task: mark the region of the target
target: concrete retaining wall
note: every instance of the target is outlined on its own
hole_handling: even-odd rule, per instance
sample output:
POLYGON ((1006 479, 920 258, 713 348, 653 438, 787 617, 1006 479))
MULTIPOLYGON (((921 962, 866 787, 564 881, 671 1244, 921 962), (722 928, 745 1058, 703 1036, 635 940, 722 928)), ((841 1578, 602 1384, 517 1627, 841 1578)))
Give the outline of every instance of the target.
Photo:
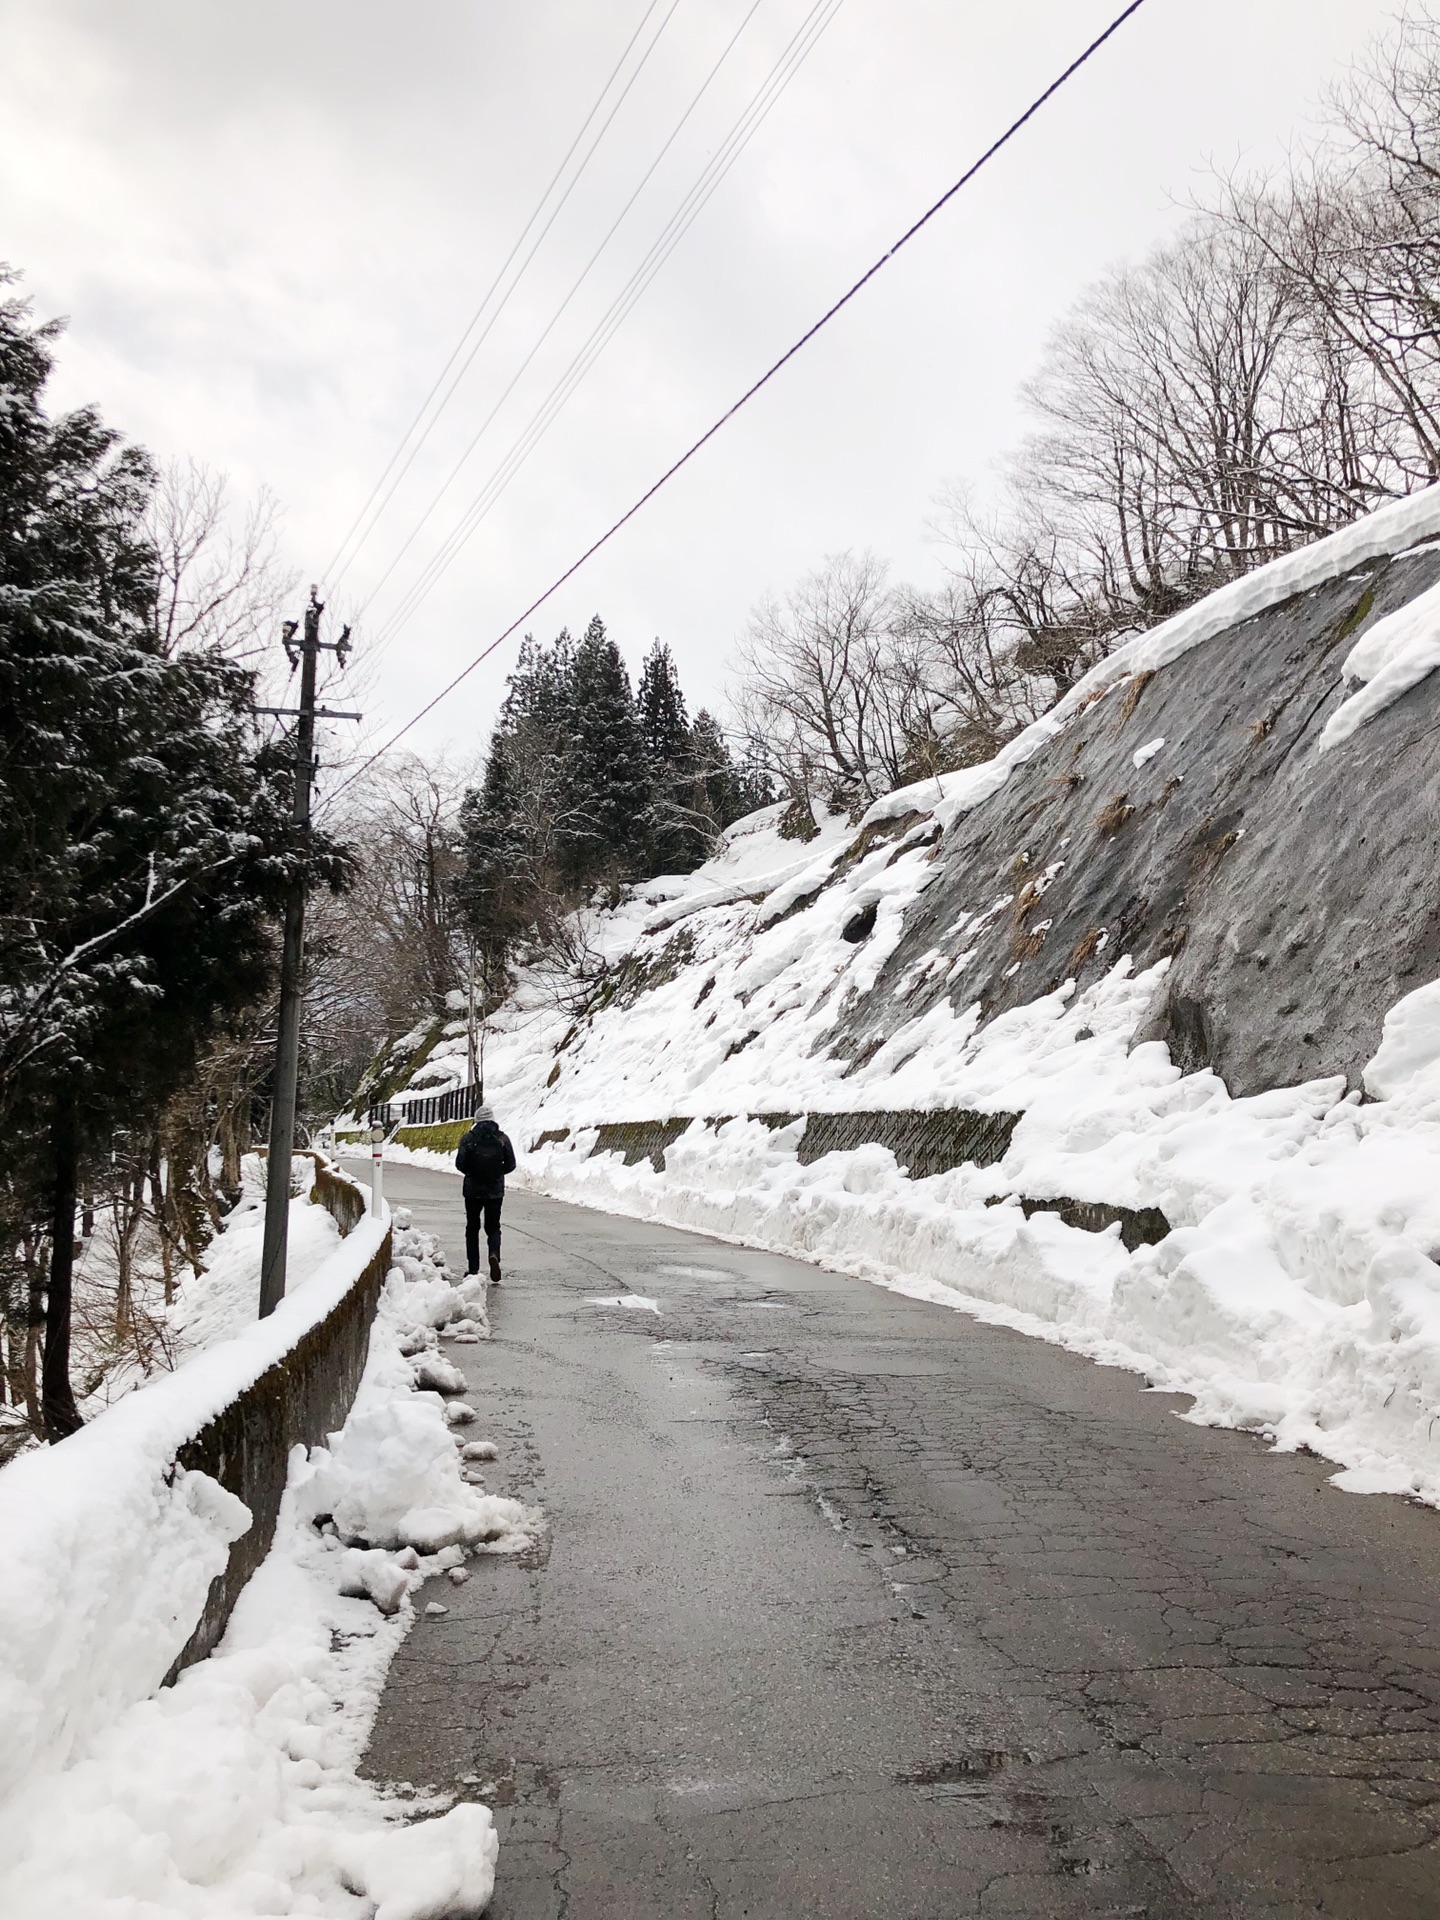
MULTIPOLYGON (((231 1546, 227 1568, 212 1581, 203 1613, 168 1677, 206 1656, 218 1642, 242 1588, 267 1554, 272 1543, 286 1481, 290 1450, 296 1445, 316 1446, 342 1425, 352 1405, 368 1355, 371 1322, 392 1255, 389 1233, 333 1309, 193 1438, 177 1450, 176 1466, 208 1474, 244 1502, 254 1516, 250 1529, 231 1546)), ((328 1207, 345 1237, 366 1216, 366 1196, 355 1182, 317 1155, 313 1200, 328 1207)))
MULTIPOLYGON (((980 1166, 999 1164, 1008 1150, 1020 1114, 958 1110, 816 1112, 807 1117, 796 1155, 802 1165, 811 1165, 829 1153, 850 1151, 874 1143, 891 1150, 903 1171, 912 1179, 928 1178, 968 1163, 980 1166)), ((1025 1212, 1054 1211, 1070 1226, 1097 1233, 1118 1222, 1126 1248, 1158 1243, 1171 1231, 1170 1223, 1158 1209, 1131 1209, 1069 1198, 1021 1198, 1025 1212)), ((648 1159, 656 1172, 665 1172, 665 1152, 694 1122, 687 1117, 662 1120, 601 1124, 590 1154, 621 1153, 627 1167, 648 1159)), ((773 1112, 748 1115, 775 1131, 800 1119, 799 1113, 773 1112)), ((531 1148, 564 1142, 571 1130, 562 1127, 541 1134, 531 1148)), ((735 1116, 720 1116, 703 1122, 712 1128, 735 1116)))

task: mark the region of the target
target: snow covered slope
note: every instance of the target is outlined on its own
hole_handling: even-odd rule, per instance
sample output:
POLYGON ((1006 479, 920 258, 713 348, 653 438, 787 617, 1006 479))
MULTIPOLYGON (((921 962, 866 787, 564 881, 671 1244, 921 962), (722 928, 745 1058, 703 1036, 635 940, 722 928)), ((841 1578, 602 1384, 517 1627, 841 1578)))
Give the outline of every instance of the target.
MULTIPOLYGON (((1312 1446, 1354 1470, 1349 1484, 1395 1486, 1440 1499, 1440 1267, 1440 1084, 1429 1071, 1440 1034, 1427 984, 1440 970, 1437 680, 1440 493, 1405 502, 1240 583, 1122 649, 993 762, 888 797, 854 830, 835 820, 809 849, 779 839, 777 809, 738 824, 718 861, 588 918, 580 963, 528 972, 489 1035, 486 1091, 527 1156, 520 1176, 555 1193, 687 1223, 931 1292, 1129 1365, 1197 1395, 1197 1413, 1312 1446), (883 1144, 812 1157, 793 1115, 936 1111, 1019 1116, 1000 1159, 911 1180, 883 1144), (687 1119, 660 1162, 592 1151, 602 1124, 687 1119), (1034 1203, 1062 1201, 1149 1212, 1162 1237, 1087 1230, 1034 1203)), ((428 1072, 464 1070, 462 1037, 438 1046, 428 1072)))

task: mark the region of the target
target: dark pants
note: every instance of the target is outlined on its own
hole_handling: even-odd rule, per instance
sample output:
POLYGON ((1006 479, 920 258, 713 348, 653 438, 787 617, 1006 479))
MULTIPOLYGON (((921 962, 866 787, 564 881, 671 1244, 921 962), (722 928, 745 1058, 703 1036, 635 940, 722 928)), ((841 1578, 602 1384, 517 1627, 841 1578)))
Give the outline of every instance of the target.
POLYGON ((466 1214, 466 1252, 468 1273, 476 1273, 480 1270, 479 1239, 482 1217, 485 1236, 489 1252, 498 1257, 501 1243, 500 1221, 504 1195, 482 1198, 467 1192, 464 1197, 466 1214))

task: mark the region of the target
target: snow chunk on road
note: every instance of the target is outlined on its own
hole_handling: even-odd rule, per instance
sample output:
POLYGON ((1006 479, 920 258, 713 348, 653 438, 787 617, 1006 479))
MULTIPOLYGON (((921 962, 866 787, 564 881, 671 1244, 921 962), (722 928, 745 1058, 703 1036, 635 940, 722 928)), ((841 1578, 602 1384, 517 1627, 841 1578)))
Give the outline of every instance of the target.
POLYGON ((352 1843, 345 1856, 345 1878, 352 1890, 377 1902, 374 1920, 471 1920, 482 1914, 492 1895, 498 1844, 489 1810, 471 1803, 455 1807, 437 1819, 419 1822, 408 1828, 383 1831, 352 1843))
POLYGON ((382 1550, 349 1549, 345 1552, 340 1563, 339 1590, 342 1596, 370 1599, 386 1616, 397 1612, 409 1590, 409 1571, 382 1550))
POLYGON ((463 1392, 466 1386, 465 1377, 455 1365, 441 1356, 426 1354, 416 1358, 414 1369, 415 1383, 420 1387, 447 1394, 457 1394, 463 1392))

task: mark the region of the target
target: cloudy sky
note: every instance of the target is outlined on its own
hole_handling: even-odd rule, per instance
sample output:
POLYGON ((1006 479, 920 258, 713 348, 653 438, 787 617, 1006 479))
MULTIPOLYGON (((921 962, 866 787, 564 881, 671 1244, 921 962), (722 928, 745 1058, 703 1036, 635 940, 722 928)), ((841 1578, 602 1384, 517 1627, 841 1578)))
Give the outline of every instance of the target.
MULTIPOLYGON (((88 401, 163 456, 188 454, 283 502, 289 555, 307 578, 331 569, 331 603, 363 612, 367 737, 384 739, 524 608, 895 238, 1119 9, 1113 0, 642 0, 246 0, 0 0, 0 256, 23 268, 39 310, 70 317, 55 398, 88 401), (429 437, 343 573, 333 557, 598 100, 602 103, 485 316, 494 320, 429 437), (751 135, 638 302, 503 491, 489 485, 675 217, 725 162, 736 126, 751 135), (407 592, 476 500, 494 502, 423 600, 407 592), (593 152, 518 282, 514 272, 593 143, 593 152)), ((1107 265, 1162 240, 1213 165, 1272 166, 1311 132, 1322 91, 1394 12, 1392 0, 1152 0, 1066 92, 841 318, 532 624, 546 636, 599 610, 634 665, 657 633, 673 644, 693 704, 722 698, 730 652, 751 605, 842 548, 871 547, 908 579, 938 579, 945 556, 926 529, 938 488, 957 477, 983 490, 995 460, 1026 426, 1016 393, 1066 306, 1107 265)), ((507 646, 414 731, 412 745, 466 754, 481 744, 514 650, 507 646)))

